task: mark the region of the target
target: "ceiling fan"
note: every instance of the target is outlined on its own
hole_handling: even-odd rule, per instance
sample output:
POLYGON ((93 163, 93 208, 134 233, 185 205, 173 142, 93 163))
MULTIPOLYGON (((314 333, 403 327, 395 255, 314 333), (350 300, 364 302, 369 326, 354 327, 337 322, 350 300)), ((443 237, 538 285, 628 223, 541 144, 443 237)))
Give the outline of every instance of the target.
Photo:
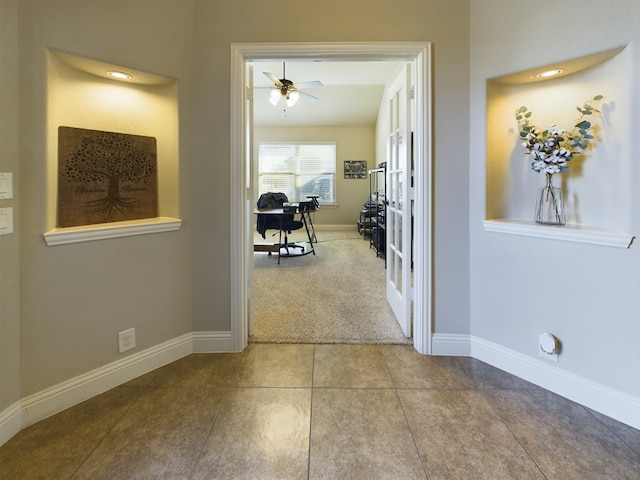
POLYGON ((278 104, 279 100, 284 97, 288 107, 294 106, 300 96, 301 96, 310 101, 314 102, 318 100, 318 98, 300 90, 300 88, 306 88, 319 87, 323 86, 322 82, 318 80, 298 83, 295 83, 285 78, 285 64, 283 61, 283 78, 279 79, 273 74, 269 72, 263 72, 265 76, 271 80, 274 83, 269 100, 274 106, 278 104))

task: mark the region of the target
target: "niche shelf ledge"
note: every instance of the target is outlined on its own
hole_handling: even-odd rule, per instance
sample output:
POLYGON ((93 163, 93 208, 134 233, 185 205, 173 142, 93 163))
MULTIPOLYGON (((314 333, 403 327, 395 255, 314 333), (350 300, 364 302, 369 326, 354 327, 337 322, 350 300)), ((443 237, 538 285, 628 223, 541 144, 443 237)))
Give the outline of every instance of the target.
POLYGON ((515 235, 574 242, 621 248, 629 248, 635 237, 631 234, 582 225, 574 224, 569 224, 562 226, 543 225, 530 221, 515 219, 490 219, 483 222, 485 231, 492 232, 515 235))
POLYGON ((146 234, 174 231, 180 230, 182 220, 177 218, 167 217, 157 217, 153 218, 118 222, 88 225, 75 227, 57 228, 44 233, 44 238, 47 245, 52 246, 100 240, 146 234))

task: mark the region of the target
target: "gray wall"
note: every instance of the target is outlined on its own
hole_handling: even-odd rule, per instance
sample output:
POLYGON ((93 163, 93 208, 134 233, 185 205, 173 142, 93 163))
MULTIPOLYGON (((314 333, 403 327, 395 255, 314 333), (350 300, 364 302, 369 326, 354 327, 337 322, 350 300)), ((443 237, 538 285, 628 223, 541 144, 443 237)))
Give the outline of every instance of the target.
MULTIPOLYGON (((451 1, 374 0, 363 11, 359 2, 306 2, 294 9, 274 11, 270 1, 216 2, 193 0, 22 0, 0 0, 0 28, 1 80, 0 170, 16 173, 16 200, 0 202, 16 208, 16 234, 0 237, 2 321, 0 325, 0 411, 31 394, 118 359, 116 332, 136 325, 140 350, 191 331, 228 331, 230 327, 229 155, 230 151, 230 43, 243 42, 431 41, 434 45, 434 169, 435 239, 434 311, 436 333, 470 334, 527 355, 536 356, 537 334, 547 329, 561 337, 564 347, 559 368, 639 397, 640 322, 638 318, 640 255, 637 244, 626 250, 559 242, 547 253, 548 240, 497 235, 484 231, 486 187, 486 79, 639 41, 640 6, 633 0, 618 0, 612 5, 595 0, 539 1, 534 8, 511 0, 451 1), (46 54, 47 47, 177 78, 180 128, 179 189, 175 196, 184 227, 178 232, 59 247, 46 247, 41 234, 51 228, 49 196, 52 181, 48 173, 47 87, 46 54), (553 272, 560 293, 543 299, 530 293, 553 272), (556 28, 547 15, 552 10, 554 18, 579 18, 556 28)), ((636 191, 629 204, 631 232, 638 232, 640 191, 636 191)), ((638 53, 632 47, 631 84, 639 85, 638 53)), ((633 90, 628 99, 637 117, 639 95, 633 90)), ((637 185, 640 172, 635 162, 628 173, 637 185)))
POLYGON ((190 193, 189 179, 191 162, 189 133, 189 116, 191 100, 191 57, 193 18, 191 2, 180 1, 142 2, 115 0, 91 2, 34 0, 20 2, 20 177, 19 189, 21 205, 20 249, 21 305, 20 323, 22 340, 20 357, 13 360, 21 370, 21 396, 24 397, 120 358, 117 348, 117 332, 136 327, 138 351, 153 346, 192 330, 191 302, 190 193), (178 210, 185 223, 181 231, 50 247, 46 246, 42 234, 55 226, 55 204, 50 201, 57 177, 55 143, 57 126, 48 126, 49 117, 60 113, 47 111, 47 49, 54 49, 178 79, 179 122, 183 138, 180 143, 179 193, 170 209, 178 210))
MULTIPOLYGON (((605 82, 591 81, 592 94, 604 93, 613 108, 607 112, 615 122, 626 110, 633 112, 628 124, 638 126, 640 70, 640 55, 634 45, 640 40, 640 4, 633 0, 604 3, 596 0, 538 1, 533 8, 525 3, 505 0, 471 1, 471 117, 469 167, 471 177, 470 200, 471 264, 471 334, 538 359, 538 335, 546 330, 555 334, 564 345, 557 366, 566 371, 640 397, 640 350, 637 345, 640 334, 640 247, 634 243, 629 250, 607 247, 484 232, 486 181, 486 115, 487 79, 608 50, 632 43, 626 54, 630 59, 626 73, 632 86, 631 91, 597 91, 605 82), (562 22, 560 28, 554 28, 555 19, 576 19, 562 22)), ((590 178, 597 174, 598 163, 607 162, 608 168, 628 168, 623 177, 637 187, 640 180, 637 158, 607 158, 607 138, 603 138, 581 169, 581 177, 590 178)), ((614 216, 624 211, 631 234, 640 232, 640 190, 636 188, 629 200, 613 205, 614 216)), ((604 195, 623 186, 612 185, 601 175, 598 187, 577 191, 578 197, 604 195)), ((634 152, 635 137, 622 135, 621 151, 634 152)), ((528 183, 541 180, 529 170, 522 179, 528 183)), ((584 78, 578 77, 576 87, 585 89, 584 78)), ((517 126, 511 115, 519 103, 509 113, 514 130, 517 126)), ((618 133, 606 125, 602 132, 618 133)), ((569 182, 570 187, 581 179, 569 182)), ((531 215, 534 201, 531 197, 531 215)))
POLYGON ((382 0, 368 2, 365 10, 356 2, 330 0, 322 3, 306 2, 294 9, 274 9, 269 2, 227 2, 222 8, 217 2, 196 2, 196 58, 206 59, 195 64, 195 90, 203 93, 194 106, 194 154, 196 158, 210 158, 207 162, 196 161, 199 175, 194 175, 193 190, 199 192, 198 202, 194 202, 194 254, 199 260, 194 266, 194 323, 196 330, 228 330, 230 326, 228 299, 230 295, 228 283, 230 264, 228 256, 214 254, 211 250, 213 244, 223 251, 229 251, 228 219, 218 218, 211 223, 213 205, 225 205, 230 195, 228 181, 230 173, 228 164, 230 131, 228 113, 230 43, 401 41, 434 42, 434 106, 435 196, 435 218, 436 282, 435 289, 436 331, 468 333, 468 291, 459 285, 468 285, 468 202, 467 143, 468 79, 468 2, 464 0, 443 2, 435 0, 390 2, 382 0), (207 188, 211 178, 221 178, 215 189, 207 188), (298 15, 301 8, 306 15, 298 15))
POLYGON ((299 3, 295 9, 274 9, 272 3, 260 0, 225 2, 190 0, 2 0, 2 64, 20 68, 2 68, 1 111, 15 113, 12 121, 3 113, 1 168, 20 174, 16 187, 19 231, 0 240, 0 266, 2 270, 2 334, 0 338, 0 411, 29 395, 119 359, 116 338, 117 331, 136 326, 138 351, 191 331, 228 331, 230 327, 230 235, 229 231, 230 165, 230 44, 238 42, 282 42, 429 41, 434 43, 435 254, 435 303, 437 332, 469 333, 468 270, 468 139, 469 1, 372 0, 364 10, 359 2, 332 1, 299 3), (47 49, 55 49, 177 79, 180 130, 179 187, 175 200, 183 223, 181 231, 47 248, 41 235, 50 229, 55 207, 49 200, 56 179, 49 174, 51 135, 47 125, 47 49))
POLYGON ((19 310, 20 292, 19 280, 20 276, 19 266, 20 214, 19 184, 20 180, 19 149, 19 134, 18 119, 20 118, 18 100, 19 89, 18 36, 18 0, 1 0, 0 5, 0 88, 0 155, 0 172, 12 172, 14 180, 14 200, 0 200, 0 208, 12 207, 14 215, 14 234, 0 236, 0 412, 20 399, 20 314, 19 310))

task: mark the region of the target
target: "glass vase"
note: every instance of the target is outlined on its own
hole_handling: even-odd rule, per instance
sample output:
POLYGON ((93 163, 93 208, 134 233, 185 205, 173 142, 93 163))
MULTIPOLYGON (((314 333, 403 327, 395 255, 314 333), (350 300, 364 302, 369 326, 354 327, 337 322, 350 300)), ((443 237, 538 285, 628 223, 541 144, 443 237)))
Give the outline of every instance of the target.
POLYGON ((552 174, 546 174, 546 185, 542 188, 538 189, 538 193, 535 212, 535 220, 537 223, 554 225, 565 225, 566 219, 563 202, 563 193, 561 188, 552 186, 552 174))

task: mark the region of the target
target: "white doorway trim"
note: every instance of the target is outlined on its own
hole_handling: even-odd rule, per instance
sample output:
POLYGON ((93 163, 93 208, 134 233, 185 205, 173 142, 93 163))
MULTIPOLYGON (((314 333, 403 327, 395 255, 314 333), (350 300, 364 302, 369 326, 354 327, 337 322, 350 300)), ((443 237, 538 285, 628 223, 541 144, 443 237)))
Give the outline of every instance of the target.
POLYGON ((368 42, 364 43, 307 43, 231 44, 231 81, 230 85, 231 119, 230 185, 231 195, 230 243, 231 259, 231 338, 233 351, 241 351, 246 347, 248 339, 249 292, 251 287, 249 264, 252 260, 253 248, 245 231, 253 215, 249 169, 248 148, 245 130, 247 115, 245 107, 248 91, 246 62, 265 60, 321 59, 327 61, 368 61, 399 60, 414 61, 416 69, 415 86, 416 120, 414 136, 416 158, 414 175, 415 197, 414 227, 414 304, 413 342, 415 349, 424 354, 431 354, 432 310, 432 149, 431 96, 432 92, 431 69, 431 44, 418 42, 368 42))

